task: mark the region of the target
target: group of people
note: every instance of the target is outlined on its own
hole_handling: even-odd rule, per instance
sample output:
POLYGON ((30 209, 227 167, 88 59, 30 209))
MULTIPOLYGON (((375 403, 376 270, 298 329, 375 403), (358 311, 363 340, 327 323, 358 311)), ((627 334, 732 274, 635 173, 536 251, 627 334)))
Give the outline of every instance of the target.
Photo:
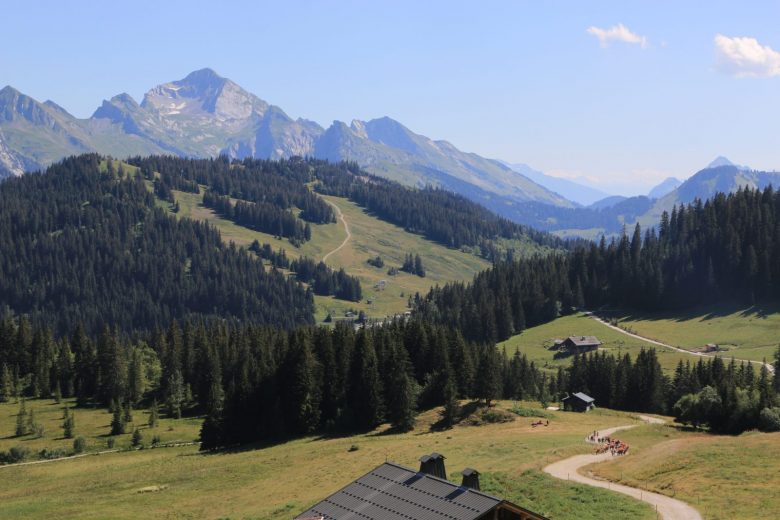
POLYGON ((599 432, 595 431, 588 435, 588 442, 599 444, 594 451, 598 454, 606 453, 608 452, 612 455, 624 455, 628 454, 629 448, 628 444, 618 439, 613 439, 607 435, 603 437, 599 435, 599 432))

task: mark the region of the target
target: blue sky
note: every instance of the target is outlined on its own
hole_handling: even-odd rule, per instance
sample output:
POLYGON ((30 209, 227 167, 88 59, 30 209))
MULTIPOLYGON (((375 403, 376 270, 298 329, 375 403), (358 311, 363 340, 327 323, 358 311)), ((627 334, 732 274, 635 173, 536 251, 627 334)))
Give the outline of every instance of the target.
POLYGON ((125 91, 140 100, 147 89, 207 65, 295 117, 306 117, 326 126, 333 120, 367 119, 388 115, 430 138, 445 139, 465 150, 513 162, 523 162, 556 176, 585 177, 613 192, 637 193, 670 175, 686 178, 719 154, 756 168, 780 170, 780 39, 778 2, 648 2, 401 1, 167 2, 41 2, 9 0, 3 3, 3 44, 0 48, 0 85, 9 84, 40 100, 52 99, 79 117, 88 117, 103 99, 125 91))

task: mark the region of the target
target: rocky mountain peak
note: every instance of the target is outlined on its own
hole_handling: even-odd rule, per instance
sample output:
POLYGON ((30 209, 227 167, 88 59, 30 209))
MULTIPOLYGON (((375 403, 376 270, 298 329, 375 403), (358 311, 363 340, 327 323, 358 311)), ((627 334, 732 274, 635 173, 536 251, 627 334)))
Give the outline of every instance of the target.
POLYGON ((254 113, 262 116, 268 108, 268 104, 243 89, 231 81, 220 76, 211 69, 206 68, 191 73, 181 80, 165 83, 150 90, 144 97, 141 107, 157 113, 165 117, 212 116, 220 120, 246 119, 254 113))

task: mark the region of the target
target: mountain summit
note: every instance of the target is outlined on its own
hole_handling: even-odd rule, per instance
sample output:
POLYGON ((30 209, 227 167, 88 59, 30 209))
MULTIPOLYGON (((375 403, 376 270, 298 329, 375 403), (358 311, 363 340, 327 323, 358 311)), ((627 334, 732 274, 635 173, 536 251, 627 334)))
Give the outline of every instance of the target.
POLYGON ((417 186, 441 186, 487 204, 501 197, 502 203, 535 201, 565 207, 573 206, 568 200, 499 162, 461 151, 447 141, 436 141, 415 133, 399 122, 387 117, 366 121, 355 120, 349 125, 336 121, 326 130, 314 122, 291 118, 280 108, 269 104, 208 67, 191 73, 182 79, 161 84, 149 90, 140 103, 124 92, 104 101, 89 119, 77 119, 53 102, 40 103, 7 86, 0 93, 0 178, 44 167, 64 156, 93 151, 120 157, 160 153, 199 157, 211 157, 223 154, 240 159, 247 157, 276 159, 298 155, 306 155, 335 160, 353 160, 372 173, 417 186))

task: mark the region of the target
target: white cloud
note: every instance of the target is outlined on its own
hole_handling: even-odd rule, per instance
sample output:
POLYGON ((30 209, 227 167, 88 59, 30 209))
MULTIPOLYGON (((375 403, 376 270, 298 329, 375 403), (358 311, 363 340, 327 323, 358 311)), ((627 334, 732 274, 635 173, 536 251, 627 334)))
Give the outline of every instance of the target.
POLYGON ((626 43, 640 45, 643 49, 647 47, 648 42, 646 36, 641 36, 633 32, 620 22, 616 25, 607 29, 603 29, 598 27, 592 26, 587 29, 587 33, 596 37, 599 41, 602 47, 607 47, 611 41, 618 41, 626 43))
POLYGON ((768 46, 762 46, 755 38, 747 37, 729 37, 719 34, 714 39, 716 50, 718 68, 723 72, 739 77, 765 77, 780 76, 780 52, 774 50, 768 46))

